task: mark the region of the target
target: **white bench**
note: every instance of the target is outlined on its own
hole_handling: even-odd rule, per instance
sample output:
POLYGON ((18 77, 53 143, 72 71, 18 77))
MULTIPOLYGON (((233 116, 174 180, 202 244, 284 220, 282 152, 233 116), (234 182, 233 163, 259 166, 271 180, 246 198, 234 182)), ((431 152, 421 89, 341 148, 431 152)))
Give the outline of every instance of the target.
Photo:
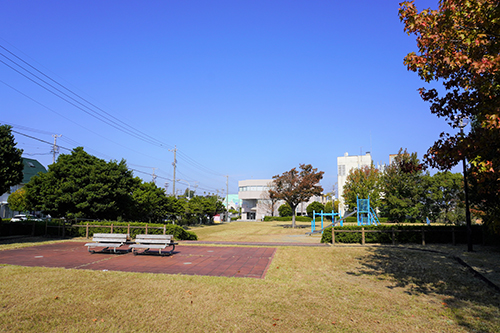
POLYGON ((155 252, 149 250, 152 249, 158 249, 158 255, 170 255, 174 252, 175 246, 179 243, 175 243, 173 239, 173 235, 156 235, 138 234, 135 239, 135 244, 130 246, 134 255, 141 254, 155 254, 155 252), (172 246, 171 250, 167 252, 162 252, 162 250, 170 246, 172 246), (145 249, 141 252, 138 252, 137 249, 145 249))
POLYGON ((128 249, 126 250, 121 250, 117 251, 117 249, 126 243, 129 237, 129 234, 101 233, 97 233, 93 235, 93 243, 87 243, 84 245, 88 247, 88 251, 92 253, 96 253, 95 249, 90 249, 93 248, 100 247, 105 248, 98 252, 111 252, 111 247, 114 253, 121 253, 126 252, 124 253, 131 251, 128 249))

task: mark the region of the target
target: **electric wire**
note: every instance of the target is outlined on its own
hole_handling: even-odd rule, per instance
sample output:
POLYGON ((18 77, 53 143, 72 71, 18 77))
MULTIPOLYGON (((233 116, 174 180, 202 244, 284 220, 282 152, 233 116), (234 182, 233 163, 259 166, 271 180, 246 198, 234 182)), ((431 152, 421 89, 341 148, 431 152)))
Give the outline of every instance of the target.
MULTIPOLYGON (((24 136, 41 142, 46 143, 50 145, 53 145, 53 143, 37 138, 20 132, 13 130, 11 131, 13 132, 24 136)), ((71 151, 72 149, 60 146, 61 145, 55 145, 58 147, 66 150, 71 151)))
MULTIPOLYGON (((78 109, 114 128, 143 141, 164 148, 170 146, 142 132, 120 120, 87 100, 42 72, 0 44, 0 47, 20 61, 70 93, 100 111, 99 112, 86 105, 40 77, 17 62, 5 54, 0 52, 2 56, 23 70, 58 92, 59 94, 48 88, 22 72, 8 64, 4 60, 0 60, 3 64, 24 77, 78 109), (60 96, 61 94, 67 97, 60 96)), ((218 176, 225 176, 220 173, 198 162, 190 157, 182 151, 178 149, 179 158, 187 163, 187 164, 207 173, 218 176)), ((6 83, 2 81, 1 82, 25 96, 34 101, 32 98, 23 93, 6 83)), ((51 109, 52 113, 53 112, 69 120, 69 119, 51 109)))
POLYGON ((48 82, 24 67, 1 52, 0 55, 1 55, 36 78, 65 96, 93 113, 90 113, 68 101, 44 86, 33 80, 4 62, 0 60, 3 63, 12 69, 53 94, 97 119, 125 133, 133 136, 139 139, 149 143, 161 146, 165 144, 147 134, 142 132, 120 120, 87 100, 74 92, 70 89, 55 80, 13 53, 3 46, 1 44, 0 47, 45 77, 73 95, 92 106, 91 108, 48 82), (92 109, 94 108, 100 111, 98 112, 92 109), (104 115, 100 113, 100 112, 104 113, 104 115))
POLYGON ((140 154, 149 158, 155 159, 161 161, 166 162, 165 160, 150 156, 139 151, 133 149, 128 146, 123 145, 110 139, 105 137, 99 133, 96 132, 65 116, 54 110, 22 92, 4 81, 0 79, 0 82, 15 91, 27 98, 46 109, 54 113, 63 118, 80 127, 112 143, 136 153, 140 154))

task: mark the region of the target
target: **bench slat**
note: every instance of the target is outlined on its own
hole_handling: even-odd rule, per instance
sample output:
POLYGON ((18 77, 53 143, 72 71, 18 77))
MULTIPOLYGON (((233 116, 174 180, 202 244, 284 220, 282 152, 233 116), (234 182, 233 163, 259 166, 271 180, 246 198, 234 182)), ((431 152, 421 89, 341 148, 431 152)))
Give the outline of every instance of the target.
POLYGON ((149 248, 160 249, 164 249, 168 246, 167 245, 163 245, 147 244, 146 244, 134 244, 129 247, 134 248, 149 248))
POLYGON ((173 238, 173 235, 150 235, 140 234, 136 236, 136 239, 171 239, 173 238))
POLYGON ((125 242, 126 240, 127 239, 119 238, 95 238, 95 236, 92 240, 95 242, 125 242))
POLYGON ((119 247, 123 245, 123 243, 88 243, 84 245, 90 247, 119 247))
POLYGON ((172 243, 172 240, 140 240, 136 239, 135 242, 138 243, 143 243, 160 244, 168 244, 172 243))
POLYGON ((92 236, 95 238, 112 238, 127 239, 129 235, 127 234, 109 234, 101 233, 97 233, 92 236))

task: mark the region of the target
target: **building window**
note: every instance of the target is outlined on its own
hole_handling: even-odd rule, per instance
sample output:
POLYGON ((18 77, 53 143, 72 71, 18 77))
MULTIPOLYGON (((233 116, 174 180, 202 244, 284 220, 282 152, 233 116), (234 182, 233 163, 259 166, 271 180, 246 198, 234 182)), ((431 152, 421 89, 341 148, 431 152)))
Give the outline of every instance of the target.
POLYGON ((345 176, 346 171, 345 170, 345 165, 340 165, 338 166, 339 170, 339 176, 345 176))

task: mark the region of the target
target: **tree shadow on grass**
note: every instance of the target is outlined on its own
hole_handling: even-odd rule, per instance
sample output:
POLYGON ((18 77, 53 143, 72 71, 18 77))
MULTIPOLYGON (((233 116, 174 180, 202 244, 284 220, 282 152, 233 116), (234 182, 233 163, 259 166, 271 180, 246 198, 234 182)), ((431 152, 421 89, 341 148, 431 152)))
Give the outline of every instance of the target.
POLYGON ((440 252, 422 251, 401 248, 377 247, 368 249, 368 255, 357 258, 361 266, 357 271, 347 273, 357 275, 372 275, 384 280, 392 281, 393 285, 387 288, 404 288, 406 293, 416 295, 421 294, 434 295, 440 299, 448 314, 460 325, 468 330, 482 332, 500 332, 500 294, 481 280, 476 277, 466 268, 460 264, 451 256, 440 252))

